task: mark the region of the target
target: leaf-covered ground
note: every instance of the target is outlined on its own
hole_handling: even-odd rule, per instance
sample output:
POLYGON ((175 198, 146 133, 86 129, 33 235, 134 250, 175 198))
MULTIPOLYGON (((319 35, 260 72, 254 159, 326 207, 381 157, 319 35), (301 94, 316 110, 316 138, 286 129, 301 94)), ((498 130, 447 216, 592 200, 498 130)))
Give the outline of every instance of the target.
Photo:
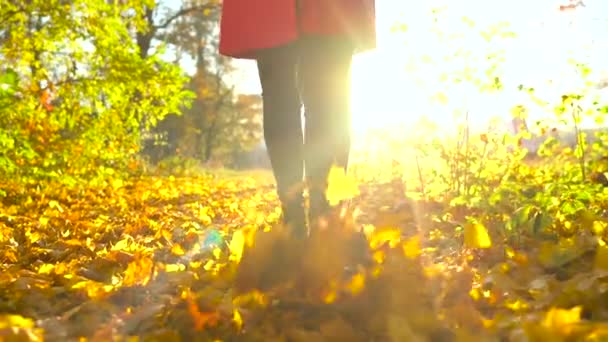
POLYGON ((523 236, 507 245, 490 223, 467 223, 466 217, 477 214, 436 202, 415 202, 404 197, 400 183, 360 184, 359 194, 353 199, 350 213, 330 218, 311 238, 302 242, 289 241, 276 223, 280 214, 272 186, 256 177, 147 177, 77 190, 54 185, 26 188, 2 184, 7 194, 0 209, 0 341, 69 341, 84 337, 91 341, 132 340, 136 337, 149 341, 608 341, 608 257, 608 252, 591 236, 581 233, 557 240, 530 239, 523 236))

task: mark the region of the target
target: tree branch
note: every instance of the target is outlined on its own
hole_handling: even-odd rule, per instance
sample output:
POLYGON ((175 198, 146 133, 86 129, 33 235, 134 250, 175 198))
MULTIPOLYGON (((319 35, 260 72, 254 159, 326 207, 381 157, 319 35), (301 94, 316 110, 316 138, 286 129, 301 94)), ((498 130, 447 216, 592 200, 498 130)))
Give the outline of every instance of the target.
POLYGON ((208 3, 204 5, 195 6, 191 7, 183 8, 176 12, 165 20, 165 21, 157 25, 152 26, 155 30, 167 28, 171 23, 180 17, 187 15, 193 12, 199 11, 203 11, 208 9, 211 10, 216 8, 216 4, 208 3))

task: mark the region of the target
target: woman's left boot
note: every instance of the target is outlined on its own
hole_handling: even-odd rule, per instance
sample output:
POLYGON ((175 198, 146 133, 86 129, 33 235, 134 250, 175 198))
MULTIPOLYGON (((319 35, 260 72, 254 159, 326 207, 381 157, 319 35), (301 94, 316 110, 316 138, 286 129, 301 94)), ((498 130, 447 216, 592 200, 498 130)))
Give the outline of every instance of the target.
POLYGON ((287 199, 284 201, 282 201, 283 221, 287 228, 291 236, 296 239, 305 239, 308 235, 308 231, 306 223, 306 217, 304 203, 301 195, 294 198, 287 199))

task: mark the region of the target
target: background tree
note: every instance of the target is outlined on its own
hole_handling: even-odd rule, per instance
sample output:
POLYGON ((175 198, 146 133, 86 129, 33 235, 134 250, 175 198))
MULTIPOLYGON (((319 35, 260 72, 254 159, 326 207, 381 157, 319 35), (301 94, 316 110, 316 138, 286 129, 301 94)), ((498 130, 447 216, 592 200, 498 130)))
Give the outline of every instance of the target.
MULTIPOLYGON (((234 68, 231 63, 231 59, 221 56, 218 51, 219 35, 219 12, 209 9, 188 12, 177 18, 165 36, 165 40, 175 54, 175 62, 180 65, 186 65, 191 61, 195 70, 187 87, 197 95, 191 109, 185 112, 183 117, 169 116, 156 128, 157 135, 161 140, 150 152, 153 162, 175 155, 178 150, 181 156, 208 161, 213 158, 228 162, 243 151, 247 151, 261 141, 261 122, 257 96, 239 96, 229 81, 234 68)), ((184 1, 183 8, 192 8, 197 5, 197 1, 184 1)))
POLYGON ((13 89, 0 108, 0 174, 15 174, 25 177, 58 178, 72 183, 76 178, 104 174, 135 166, 142 136, 169 113, 177 113, 183 105, 187 105, 188 94, 183 87, 185 79, 182 70, 162 60, 158 53, 150 54, 144 59, 131 35, 133 31, 145 32, 148 26, 145 16, 138 9, 148 5, 149 1, 132 0, 109 3, 103 0, 49 1, 16 2, 7 0, 0 0, 0 55, 4 62, 2 73, 16 78, 13 89))
POLYGON ((177 37, 174 32, 179 31, 179 23, 188 22, 193 22, 183 19, 189 17, 202 18, 201 22, 206 23, 217 20, 219 16, 220 4, 220 0, 181 0, 178 9, 168 4, 175 5, 176 1, 149 1, 142 3, 138 10, 143 17, 146 23, 146 30, 135 30, 134 35, 142 58, 146 58, 153 47, 153 43, 156 41, 163 43, 171 43, 173 38, 177 37))

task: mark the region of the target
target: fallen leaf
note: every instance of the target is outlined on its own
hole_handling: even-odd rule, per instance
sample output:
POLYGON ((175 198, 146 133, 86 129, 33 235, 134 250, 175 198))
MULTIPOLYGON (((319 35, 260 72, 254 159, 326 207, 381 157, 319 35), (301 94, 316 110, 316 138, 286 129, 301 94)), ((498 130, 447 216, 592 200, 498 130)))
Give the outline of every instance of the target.
POLYGON ((481 248, 483 249, 492 247, 492 243, 486 227, 482 224, 478 223, 467 223, 464 227, 464 241, 466 246, 470 248, 481 248))

